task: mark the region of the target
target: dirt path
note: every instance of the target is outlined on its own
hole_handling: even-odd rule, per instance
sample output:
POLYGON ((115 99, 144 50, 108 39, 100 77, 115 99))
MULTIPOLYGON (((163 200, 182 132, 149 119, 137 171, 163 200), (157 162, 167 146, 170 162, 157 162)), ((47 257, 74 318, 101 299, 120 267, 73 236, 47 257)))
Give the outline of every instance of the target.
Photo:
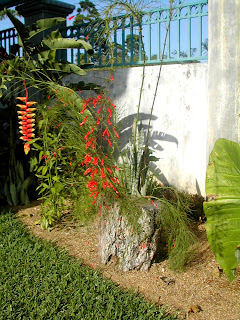
POLYGON ((51 232, 41 229, 40 225, 34 223, 39 219, 40 205, 28 208, 21 209, 18 214, 22 221, 33 234, 43 239, 47 239, 53 241, 57 245, 66 248, 70 255, 81 259, 93 268, 101 271, 105 277, 110 278, 116 283, 125 288, 132 288, 140 293, 150 300, 161 305, 166 305, 169 312, 177 312, 180 319, 185 318, 187 309, 190 311, 188 315, 188 320, 240 320, 240 272, 235 280, 230 284, 225 275, 219 273, 218 264, 208 244, 204 224, 198 225, 198 231, 199 241, 197 254, 193 262, 187 268, 185 272, 179 273, 175 273, 169 270, 167 260, 160 263, 153 264, 148 272, 141 272, 137 271, 123 272, 119 271, 116 261, 110 261, 108 265, 103 265, 98 258, 98 236, 97 221, 91 226, 79 226, 67 223, 60 227, 52 230, 51 232), (194 305, 200 306, 201 311, 194 313, 194 305))

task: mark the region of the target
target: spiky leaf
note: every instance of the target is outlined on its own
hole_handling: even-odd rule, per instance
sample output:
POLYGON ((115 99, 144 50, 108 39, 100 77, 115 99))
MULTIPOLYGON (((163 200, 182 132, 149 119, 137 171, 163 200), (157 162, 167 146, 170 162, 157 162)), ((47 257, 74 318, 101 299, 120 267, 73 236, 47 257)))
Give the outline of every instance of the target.
POLYGON ((10 192, 12 201, 15 206, 18 204, 18 199, 17 192, 15 184, 11 182, 10 185, 10 192))

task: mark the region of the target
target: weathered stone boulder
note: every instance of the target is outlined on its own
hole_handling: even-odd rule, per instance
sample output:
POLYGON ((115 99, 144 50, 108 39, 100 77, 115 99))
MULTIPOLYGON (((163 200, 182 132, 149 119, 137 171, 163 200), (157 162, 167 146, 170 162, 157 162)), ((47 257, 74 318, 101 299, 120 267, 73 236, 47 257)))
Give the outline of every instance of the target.
POLYGON ((108 263, 112 258, 117 257, 119 266, 122 271, 128 271, 134 269, 145 271, 149 269, 157 251, 160 237, 160 229, 156 229, 156 215, 159 209, 157 209, 151 205, 142 206, 142 214, 138 220, 140 227, 138 232, 135 232, 125 217, 121 215, 121 208, 116 202, 107 214, 103 215, 99 225, 99 253, 102 263, 108 263))

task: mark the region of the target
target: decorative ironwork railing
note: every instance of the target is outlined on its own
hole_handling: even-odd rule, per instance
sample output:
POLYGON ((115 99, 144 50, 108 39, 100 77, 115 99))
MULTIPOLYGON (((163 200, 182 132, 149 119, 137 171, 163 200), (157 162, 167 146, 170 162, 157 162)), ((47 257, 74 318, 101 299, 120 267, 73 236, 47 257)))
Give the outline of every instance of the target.
POLYGON ((146 12, 142 13, 140 22, 135 20, 131 17, 123 16, 115 17, 107 26, 110 37, 106 38, 105 31, 105 26, 102 20, 91 25, 83 24, 61 28, 64 37, 78 39, 87 38, 94 48, 94 54, 92 57, 88 56, 84 50, 72 49, 68 51, 68 60, 74 63, 93 63, 94 67, 99 67, 110 66, 112 61, 114 66, 140 65, 144 63, 144 53, 145 55, 145 64, 159 64, 163 58, 163 63, 198 61, 207 60, 208 40, 208 0, 201 0, 190 3, 180 4, 174 8, 170 23, 169 24, 170 15, 169 7, 164 7, 146 12), (170 25, 169 31, 166 37, 166 26, 170 25), (165 39, 166 38, 166 44, 164 52, 163 50, 165 39))
MULTIPOLYGON (((208 0, 200 0, 193 2, 180 4, 174 7, 170 23, 170 11, 169 7, 163 7, 142 13, 140 20, 136 21, 133 17, 121 16, 115 17, 107 24, 108 32, 108 38, 106 35, 106 26, 103 20, 97 21, 93 24, 82 24, 61 28, 60 31, 65 38, 85 39, 91 43, 94 49, 94 56, 89 56, 84 49, 67 49, 67 61, 78 64, 89 63, 94 67, 101 67, 110 66, 112 62, 114 66, 140 65, 144 64, 144 55, 146 64, 159 64, 163 59, 163 63, 180 63, 207 60, 208 46, 208 0), (166 36, 166 26, 170 26, 166 36), (166 39, 166 44, 164 52, 163 51, 165 39, 166 39)), ((11 44, 17 43, 17 34, 14 28, 0 31, 0 43, 9 53, 11 44)))
MULTIPOLYGON (((3 47, 9 55, 11 53, 13 46, 13 45, 18 43, 18 36, 17 32, 15 28, 11 28, 4 30, 0 31, 0 43, 1 47, 3 47)), ((18 55, 22 56, 22 50, 19 50, 18 55)))

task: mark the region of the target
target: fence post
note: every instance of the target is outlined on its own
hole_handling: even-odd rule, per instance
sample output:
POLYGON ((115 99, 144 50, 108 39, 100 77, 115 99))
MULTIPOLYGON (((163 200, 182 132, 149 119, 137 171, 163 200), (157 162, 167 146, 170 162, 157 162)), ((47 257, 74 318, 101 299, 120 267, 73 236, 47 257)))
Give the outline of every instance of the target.
POLYGON ((209 36, 208 59, 208 88, 209 102, 208 121, 207 144, 207 157, 212 149, 217 138, 224 138, 240 143, 239 121, 240 105, 240 77, 239 73, 240 57, 240 45, 239 41, 240 31, 240 1, 232 0, 210 0, 208 5, 209 15, 209 36))

